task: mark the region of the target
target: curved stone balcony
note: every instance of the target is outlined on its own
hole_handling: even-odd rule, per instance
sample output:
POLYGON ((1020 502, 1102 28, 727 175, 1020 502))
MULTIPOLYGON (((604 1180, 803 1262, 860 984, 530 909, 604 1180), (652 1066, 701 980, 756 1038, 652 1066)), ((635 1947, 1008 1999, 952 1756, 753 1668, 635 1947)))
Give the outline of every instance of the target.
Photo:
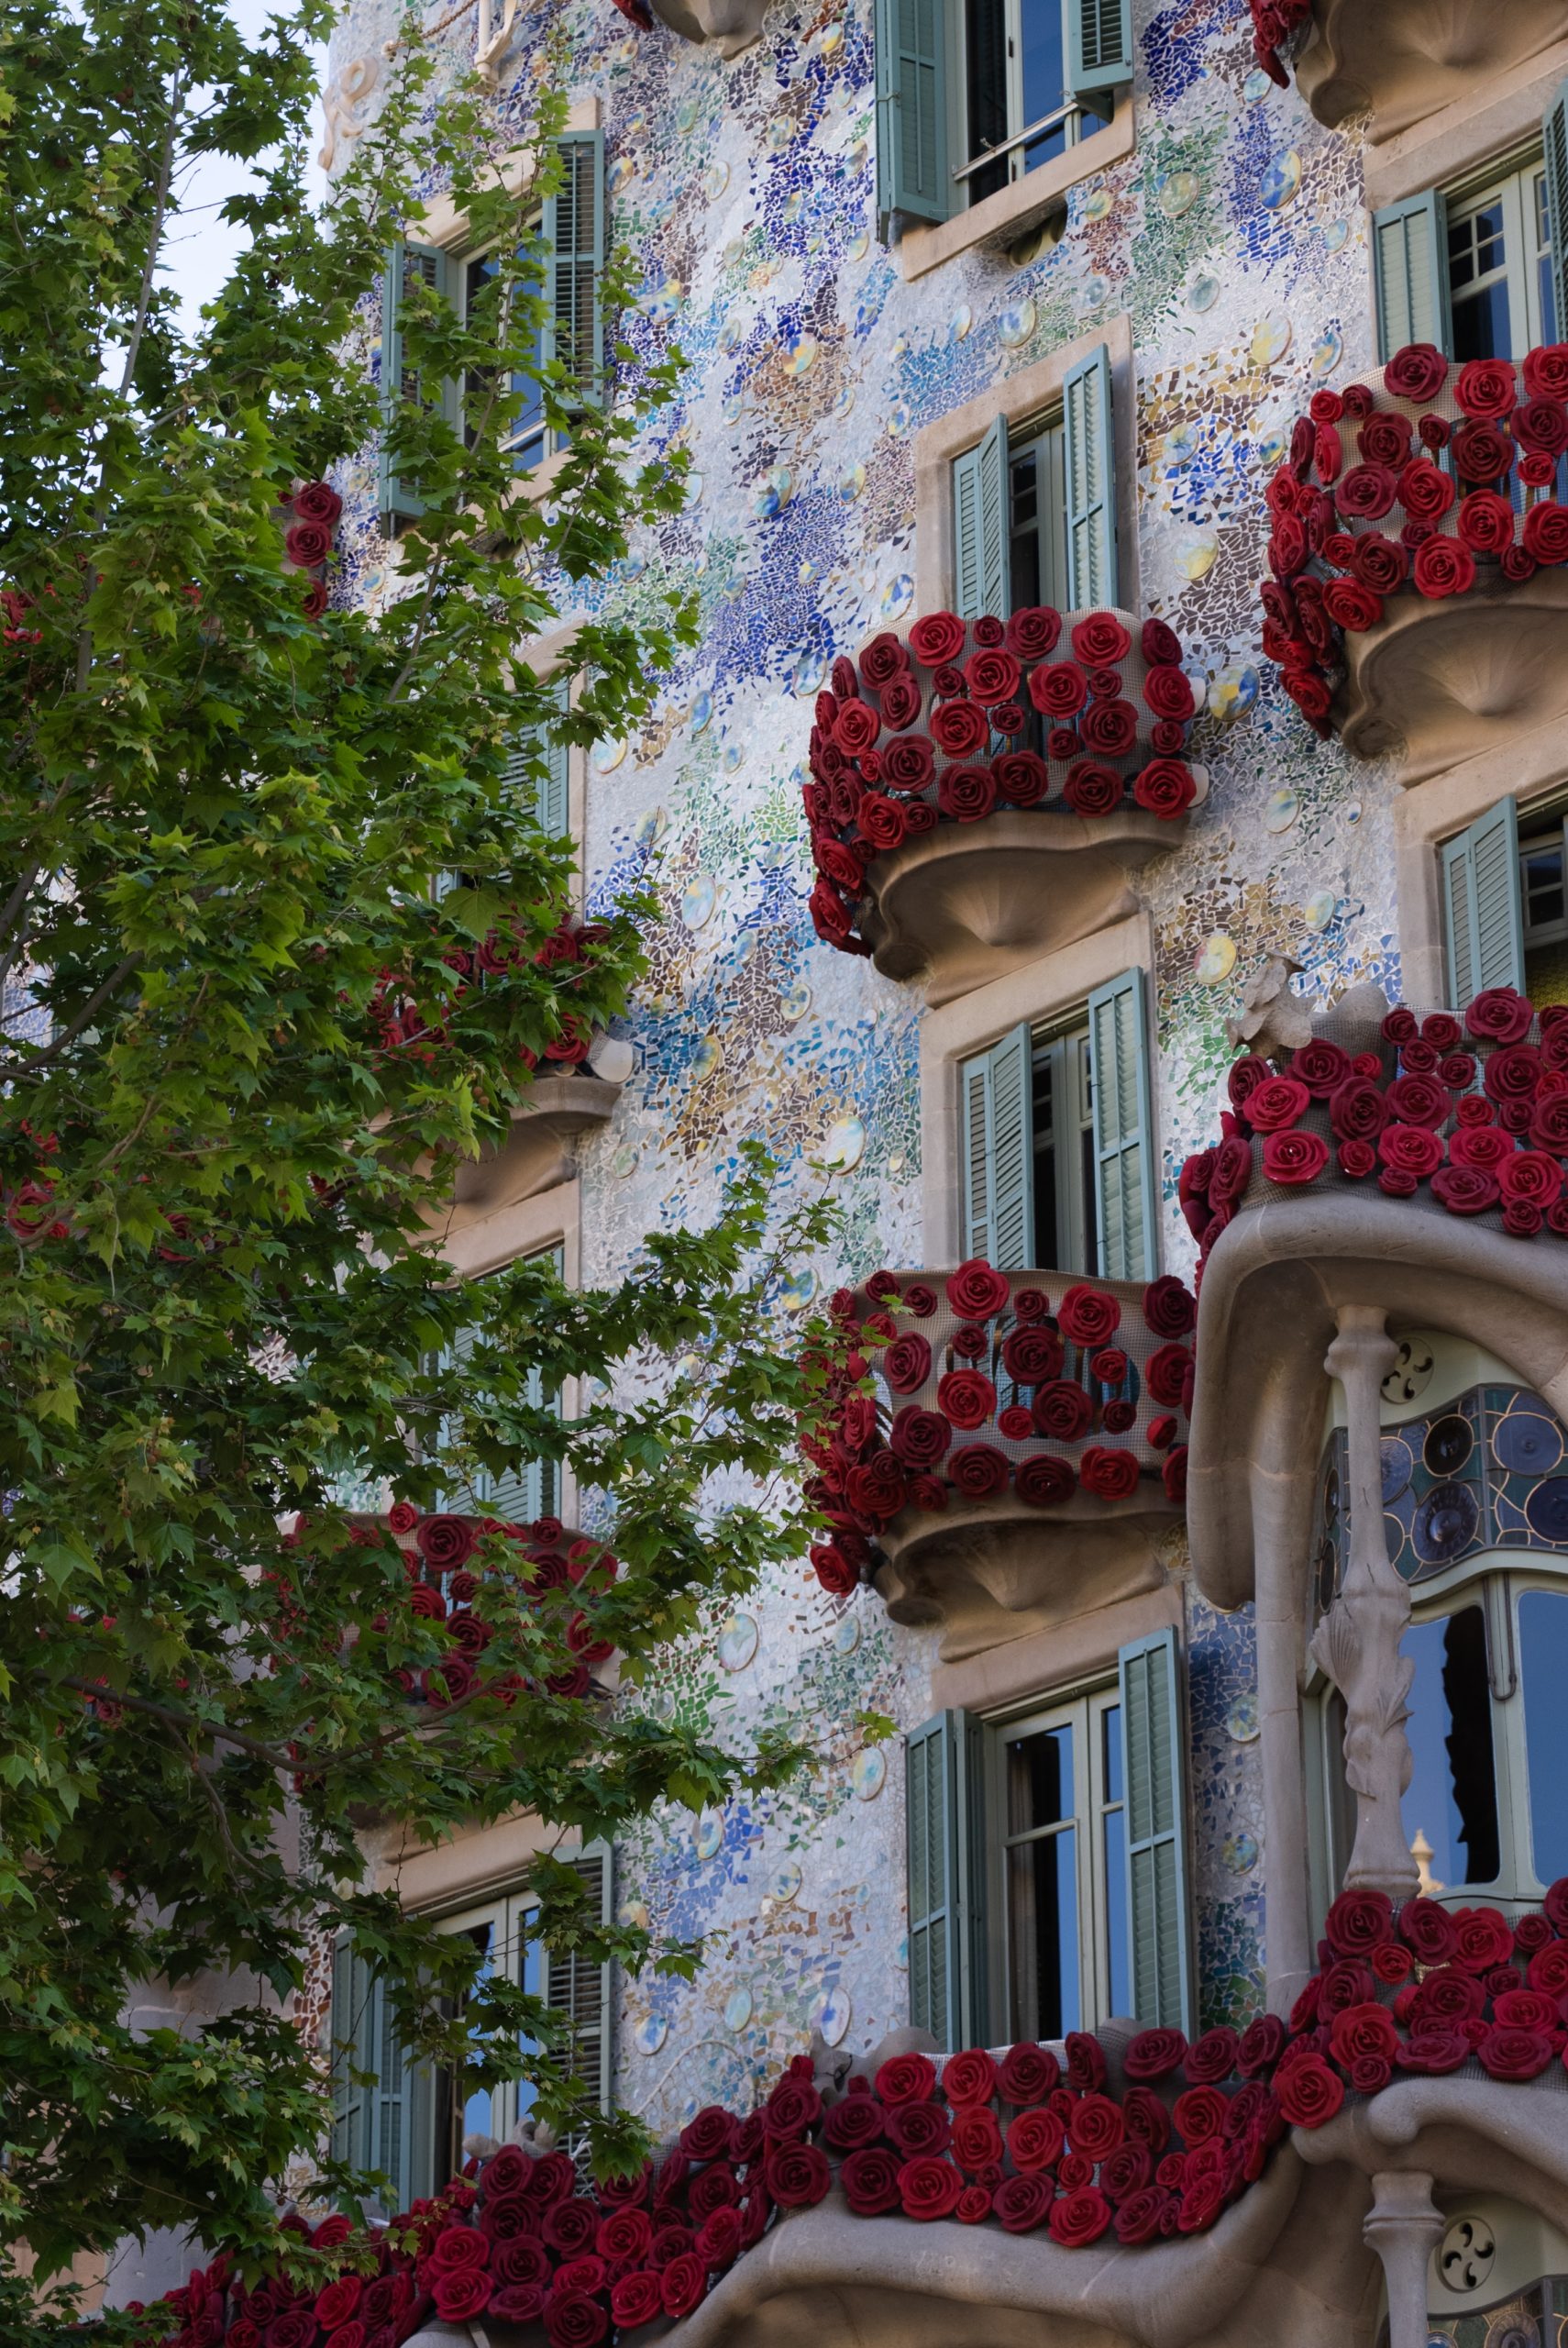
POLYGON ((1562 723, 1568 711, 1568 516, 1562 460, 1568 449, 1568 348, 1532 350, 1518 370, 1508 361, 1449 362, 1428 346, 1414 346, 1356 383, 1316 393, 1267 491, 1272 520, 1263 648, 1279 668, 1283 687, 1321 735, 1335 730, 1357 755, 1393 758, 1401 782, 1413 784, 1480 751, 1496 754, 1562 723))
POLYGON ((955 1659, 1160 1584, 1159 1541, 1182 1514, 1194 1301, 1180 1281, 1166 1277, 1147 1285, 1032 1271, 1001 1273, 977 1260, 950 1272, 878 1272, 839 1316, 847 1346, 869 1366, 863 1382, 843 1374, 834 1439, 811 1454, 819 1470, 812 1494, 834 1530, 812 1557, 823 1584, 841 1592, 873 1578, 896 1622, 942 1630, 944 1657, 955 1659))
POLYGON ((804 801, 818 877, 810 905, 818 935, 845 951, 867 953, 888 976, 924 980, 928 1001, 939 1004, 1133 909, 1127 874, 1176 845, 1208 781, 1183 755, 1197 699, 1175 635, 1162 623, 1104 611, 1064 617, 1050 607, 1029 607, 1004 620, 935 614, 869 641, 856 662, 841 657, 816 704, 804 801))
POLYGON ((1369 116, 1368 138, 1376 144, 1392 138, 1568 36, 1568 0, 1384 0, 1374 9, 1360 0, 1250 0, 1257 59, 1282 87, 1289 79, 1278 48, 1300 28, 1307 28, 1294 61, 1297 87, 1317 120, 1332 128, 1356 116, 1369 116))
POLYGON ((457 1167, 453 1195, 460 1207, 488 1211, 533 1197, 569 1178, 574 1169, 573 1144, 581 1136, 602 1128, 611 1119, 631 1066, 631 1047, 618 1039, 600 1036, 583 1066, 538 1075, 526 1099, 513 1111, 510 1134, 500 1146, 457 1167), (600 1051, 603 1074, 595 1064, 595 1051, 600 1051))

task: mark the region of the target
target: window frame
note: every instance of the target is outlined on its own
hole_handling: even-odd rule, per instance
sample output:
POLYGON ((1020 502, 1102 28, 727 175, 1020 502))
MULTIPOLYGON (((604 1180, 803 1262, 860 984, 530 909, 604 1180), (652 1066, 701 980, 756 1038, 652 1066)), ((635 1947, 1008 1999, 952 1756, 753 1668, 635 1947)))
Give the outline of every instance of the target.
MULTIPOLYGON (((1078 1954, 1078 2015, 1067 2027, 1092 2032, 1112 2016, 1110 1886, 1104 1832, 1107 1817, 1119 1814, 1123 1820, 1122 1866, 1125 1870, 1126 1789, 1113 1800, 1107 1798, 1106 1719, 1121 1710, 1121 1689, 1114 1673, 1032 1700, 1027 1707, 983 1720, 985 1798, 984 1863, 988 1927, 988 1987, 993 2035, 1010 2043, 1018 2036, 1011 1980, 1013 1937, 1010 1909, 1008 1853, 1016 1846, 1060 1833, 1070 1822, 1014 1834, 1007 1833, 1007 1747, 1023 1737, 1069 1725, 1073 1738, 1075 1861, 1078 1954)), ((1124 1946, 1123 1967, 1131 1980, 1131 1949, 1124 1946)), ((1063 2032, 1038 2033, 1059 2040, 1063 2032)))
POLYGON ((1542 260, 1550 270, 1551 232, 1543 247, 1537 243, 1531 216, 1538 189, 1544 205, 1547 163, 1542 140, 1539 135, 1459 180, 1440 185, 1444 224, 1443 253, 1451 322, 1462 303, 1474 295, 1479 279, 1462 292, 1453 282, 1452 238, 1453 227, 1475 217, 1488 204, 1501 197, 1504 212, 1504 262, 1500 279, 1508 292, 1511 350, 1506 354, 1518 363, 1528 350, 1551 338, 1545 332, 1540 281, 1542 260), (1515 319, 1522 306, 1523 336, 1515 319))

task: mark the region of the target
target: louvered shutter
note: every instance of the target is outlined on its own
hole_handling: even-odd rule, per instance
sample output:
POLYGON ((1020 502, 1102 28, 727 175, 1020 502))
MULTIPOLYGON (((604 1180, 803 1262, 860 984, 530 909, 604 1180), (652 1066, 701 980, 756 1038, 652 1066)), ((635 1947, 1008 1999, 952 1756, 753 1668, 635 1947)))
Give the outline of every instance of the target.
MULTIPOLYGON (((440 1497, 440 1505, 455 1512, 474 1512, 493 1516, 502 1522, 528 1523, 556 1512, 558 1487, 558 1462, 536 1457, 499 1474, 476 1467, 469 1485, 449 1487, 440 1497)), ((535 1366, 526 1374, 523 1399, 529 1409, 550 1409, 558 1418, 562 1401, 559 1390, 547 1392, 541 1372, 535 1366)), ((470 1334, 460 1330, 452 1349, 437 1358, 437 1374, 447 1362, 464 1360, 473 1346, 470 1334)), ((563 1269, 563 1253, 558 1247, 547 1252, 558 1277, 563 1269)))
POLYGON ((436 249, 400 240, 389 248, 383 275, 381 304, 381 432, 378 464, 378 509, 382 527, 420 517, 425 508, 414 483, 396 471, 390 443, 400 403, 418 401, 423 395, 419 373, 404 364, 402 320, 405 289, 417 279, 434 291, 451 295, 449 258, 436 249))
POLYGON ((1133 56, 1131 0, 1063 0, 1064 40, 1067 88, 1080 104, 1108 118, 1113 108, 1115 90, 1132 82, 1133 56))
POLYGON ((1384 363, 1408 343, 1430 344, 1452 355, 1452 339, 1448 269, 1446 205, 1441 190, 1431 189, 1379 210, 1372 216, 1371 236, 1379 355, 1384 363))
POLYGON ((955 611, 966 620, 990 614, 1003 619, 1010 615, 1008 512, 1009 446, 1007 418, 998 415, 977 448, 964 452, 953 464, 955 573, 955 611))
POLYGON ((959 1064, 963 1157, 961 1253, 965 1259, 982 1256, 1001 1270, 1030 1268, 1033 1260, 1032 1037, 1029 1024, 1022 1023, 987 1052, 959 1064))
MULTIPOLYGON (((566 837, 569 832, 569 752, 568 744, 547 724, 531 724, 519 729, 516 748, 508 758, 502 770, 503 785, 527 794, 536 821, 550 836, 566 837)), ((564 712, 569 707, 569 687, 564 678, 551 684, 550 692, 557 707, 564 712)))
POLYGON ((1156 1271, 1154 1162, 1145 991, 1143 972, 1132 969, 1093 991, 1088 1001, 1090 1072, 1100 1275, 1112 1279, 1150 1279, 1156 1271))
POLYGON ((969 1714, 950 1710, 934 1716, 905 1739, 909 1970, 911 2026, 929 2030, 947 2052, 984 2042, 982 1865, 983 1850, 979 1725, 969 1714))
POLYGON ((592 396, 603 374, 603 341, 601 287, 604 260, 604 221, 605 214, 603 133, 596 129, 566 134, 557 142, 561 159, 561 184, 542 205, 541 238, 547 253, 546 292, 549 316, 544 357, 561 363, 583 396, 592 396))
POLYGON ((1127 1908, 1134 2017, 1143 2025, 1191 2029, 1186 1843, 1187 1836, 1180 1681, 1175 1632, 1170 1627, 1120 1650, 1119 1669, 1126 1813, 1127 1908))
POLYGON ((1516 802, 1509 796, 1497 803, 1457 837, 1443 844, 1441 852, 1441 890, 1451 1000, 1461 1010, 1483 989, 1504 986, 1524 991, 1523 920, 1516 802))
POLYGON ((1063 406, 1066 500, 1066 606, 1075 611, 1115 606, 1119 596, 1115 515, 1115 475, 1110 366, 1109 349, 1102 343, 1069 371, 1064 382, 1063 406))
MULTIPOLYGON (((612 1969, 608 1963, 593 1963, 576 1951, 547 1952, 545 1991, 547 2005, 570 2018, 580 2072, 597 2084, 600 2109, 609 2109, 612 2089, 613 2032, 612 1969)), ((598 1908, 600 1922, 608 1923, 612 1917, 613 1876, 611 1850, 602 1844, 589 1846, 572 1866, 598 1908)))
POLYGON ((1554 310, 1553 331, 1546 339, 1562 338, 1568 331, 1568 81, 1560 86, 1542 120, 1550 249, 1550 271, 1554 310))
POLYGON ((946 0, 875 0, 875 48, 878 211, 880 235, 886 241, 894 215, 933 222, 945 219, 953 208, 953 187, 948 162, 946 127, 946 0))
POLYGON ((331 2047, 331 2075, 334 2111, 331 2140, 332 2157, 357 2166, 366 2165, 368 2091, 351 2074, 370 2066, 361 2060, 359 2049, 363 2032, 369 1985, 368 1970, 355 1952, 351 1941, 346 1937, 335 1942, 332 1957, 330 2031, 331 2047))

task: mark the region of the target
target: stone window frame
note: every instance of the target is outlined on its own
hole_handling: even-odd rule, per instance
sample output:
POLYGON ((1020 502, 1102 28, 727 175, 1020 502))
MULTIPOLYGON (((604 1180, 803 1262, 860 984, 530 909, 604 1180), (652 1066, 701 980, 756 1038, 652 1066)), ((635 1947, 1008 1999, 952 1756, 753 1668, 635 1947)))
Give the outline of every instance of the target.
POLYGON ((1479 78, 1465 96, 1379 146, 1367 150, 1364 199, 1369 213, 1430 187, 1462 180, 1539 136, 1541 117, 1568 71, 1567 38, 1503 74, 1479 78))
POLYGON ((900 277, 909 282, 958 256, 980 249, 1021 244, 1030 229, 1043 227, 1055 215, 1059 224, 1066 225, 1068 189, 1122 162, 1136 150, 1134 104, 1130 87, 1118 90, 1112 118, 1091 136, 941 223, 909 223, 892 251, 900 277))
POLYGON ((1120 311, 1043 359, 1005 378, 918 431, 912 444, 915 472, 915 611, 922 614, 950 607, 955 592, 952 468, 955 460, 980 442, 999 412, 1019 426, 1060 404, 1068 372, 1103 342, 1110 357, 1116 483, 1116 533, 1121 608, 1136 611, 1140 605, 1137 515, 1137 388, 1132 321, 1127 313, 1120 311))
POLYGON ((1151 973, 1155 967, 1154 923, 1147 910, 1139 910, 929 1012, 920 1021, 920 1062, 923 1254, 927 1262, 939 1267, 957 1263, 960 1242, 960 1110, 959 1063, 991 1046, 1023 1020, 1036 1024, 1065 1018, 1087 1000, 1093 989, 1134 968, 1151 973))
POLYGON ((1446 1006, 1449 989, 1441 887, 1440 848, 1507 796, 1516 799, 1522 819, 1534 803, 1568 786, 1568 764, 1560 721, 1552 721, 1520 740, 1481 754, 1407 791, 1394 808, 1396 892, 1400 947, 1402 999, 1419 1005, 1446 1006))

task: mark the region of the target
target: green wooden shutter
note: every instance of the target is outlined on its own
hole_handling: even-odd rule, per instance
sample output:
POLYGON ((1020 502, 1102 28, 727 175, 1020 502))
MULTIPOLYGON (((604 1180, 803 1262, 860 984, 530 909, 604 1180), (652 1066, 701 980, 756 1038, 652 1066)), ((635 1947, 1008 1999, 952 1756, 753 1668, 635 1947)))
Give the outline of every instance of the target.
POLYGON ((359 2053, 369 1988, 369 1973, 349 1938, 337 1940, 333 1947, 330 2014, 331 2066, 334 2112, 331 2141, 332 2157, 359 2166, 364 2164, 367 2130, 367 2090, 351 2074, 363 2066, 359 2053))
POLYGON ((1107 1278, 1146 1280, 1155 1276, 1156 1224, 1150 1069, 1143 973, 1132 969, 1095 990, 1088 999, 1089 1045, 1099 1270, 1107 1278))
POLYGON ((1010 615, 1008 512, 1009 446, 1007 418, 998 415, 977 448, 965 452, 953 462, 955 575, 955 611, 966 620, 988 615, 1004 618, 1010 615))
POLYGON ((1102 343, 1068 372, 1064 383, 1065 471, 1066 488, 1066 605, 1073 611, 1115 606, 1119 596, 1110 363, 1108 347, 1102 343))
MULTIPOLYGON (((512 790, 525 792, 532 803, 532 811, 540 826, 553 837, 566 837, 569 833, 569 752, 568 744, 547 724, 532 723, 518 729, 517 748, 508 758, 502 770, 502 782, 512 790), (542 773, 536 762, 543 759, 542 773)), ((565 713, 569 704, 568 680, 553 681, 549 689, 556 706, 565 713)))
POLYGON ((1508 796, 1441 849, 1441 892, 1451 1000, 1461 1010, 1483 989, 1504 986, 1524 991, 1523 921, 1516 802, 1508 796))
POLYGON ((1568 336, 1568 82, 1562 83, 1542 119, 1542 134, 1545 166, 1549 233, 1551 240, 1550 269, 1555 315, 1552 339, 1568 336))
POLYGON ((1185 1793, 1182 1761, 1184 1729, 1175 1631, 1168 1628, 1120 1650, 1119 1669, 1126 1810, 1127 1910, 1134 2016, 1141 2023, 1192 2030, 1188 1949, 1185 1793))
POLYGON ((592 396, 603 375, 603 342, 601 288, 604 262, 605 215, 603 133, 597 129, 566 134, 557 142, 561 159, 561 185, 544 199, 540 237, 548 255, 546 288, 549 316, 545 342, 544 358, 560 362, 582 395, 592 396))
POLYGON ((1032 1035, 1028 1023, 1022 1023, 987 1052, 961 1063, 959 1070, 963 1157, 961 1251, 964 1259, 982 1256, 1001 1270, 1027 1269, 1033 1261, 1032 1035))
POLYGON ((875 0, 875 48, 877 157, 877 199, 880 236, 887 240, 890 221, 896 214, 928 221, 944 221, 953 209, 954 185, 950 176, 946 136, 947 0, 875 0))
MULTIPOLYGON (((500 1474, 477 1467, 469 1485, 449 1487, 439 1497, 439 1505, 457 1513, 473 1512, 494 1517, 502 1522, 528 1523, 556 1512, 559 1489, 558 1464, 555 1459, 534 1458, 500 1474)), ((526 1374, 523 1399, 531 1409, 550 1408, 558 1418, 562 1403, 561 1391, 547 1392, 541 1372, 534 1366, 526 1374)), ((453 1348, 437 1358, 437 1374, 446 1364, 465 1358, 473 1342, 468 1332, 459 1331, 453 1348)), ((565 1262, 561 1248, 546 1251, 558 1277, 565 1262)))
MULTIPOLYGON (((549 2006, 569 2016, 581 2075, 597 2085, 600 2110, 610 2109, 613 2080, 613 1983, 611 1965, 592 1962, 576 1951, 547 1952, 545 1994, 549 2006)), ((603 1844, 588 1846, 572 1866, 598 1909, 601 1924, 612 1921, 613 1871, 611 1848, 603 1844)))
POLYGON ((1385 362, 1408 343, 1430 344, 1452 355, 1452 339, 1448 269, 1446 207, 1441 191, 1430 189, 1375 212, 1371 226, 1379 357, 1385 362))
POLYGON ((388 249, 382 282, 381 378, 381 435, 379 454, 379 513, 383 529, 401 521, 419 518, 425 509, 415 484, 395 471, 390 446, 392 425, 400 403, 424 397, 418 371, 405 366, 403 349, 402 313, 405 289, 416 280, 451 298, 451 262, 440 249, 398 239, 388 249))
POLYGON ((985 2009, 983 1975, 984 1922, 981 1892, 983 1855, 979 1723, 964 1711, 941 1712, 906 1737, 906 1803, 911 2024, 930 2031, 946 2052, 984 2042, 985 2009))
POLYGON ((1063 0, 1064 40, 1067 88, 1079 104, 1108 118, 1114 108, 1114 91, 1132 83, 1133 60, 1131 0, 1063 0))

